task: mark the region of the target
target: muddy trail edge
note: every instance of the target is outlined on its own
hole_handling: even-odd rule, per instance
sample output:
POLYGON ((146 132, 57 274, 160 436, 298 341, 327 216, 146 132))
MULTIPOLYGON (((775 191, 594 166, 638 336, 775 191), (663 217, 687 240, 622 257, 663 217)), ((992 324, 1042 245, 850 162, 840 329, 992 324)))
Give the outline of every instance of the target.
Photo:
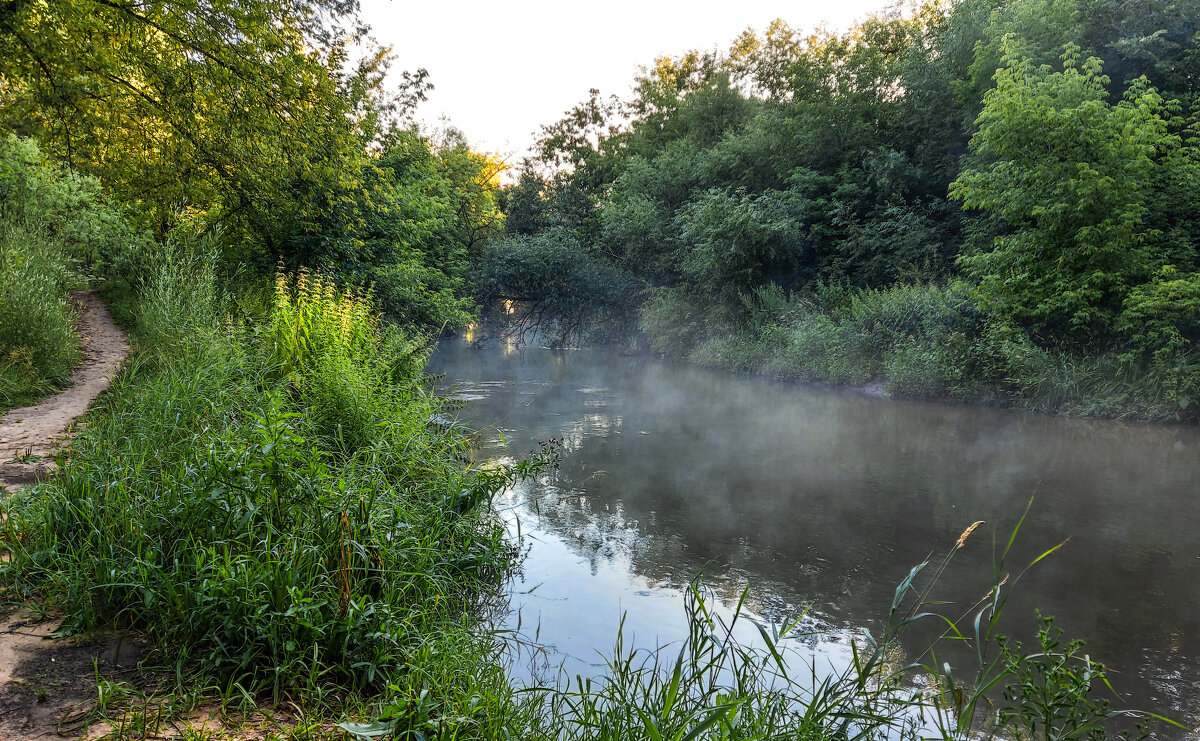
MULTIPOLYGON (((115 635, 87 642, 72 639, 50 640, 58 622, 40 614, 0 607, 0 739, 30 739, 88 735, 87 723, 69 722, 80 708, 90 708, 96 692, 95 671, 111 670, 133 665, 142 652, 139 644, 115 635)), ((53 454, 70 439, 73 424, 108 386, 131 351, 126 334, 114 324, 106 306, 92 291, 71 294, 80 312, 75 325, 84 359, 71 375, 69 388, 34 405, 11 410, 0 419, 0 485, 9 491, 45 478, 54 472, 53 454)))
POLYGON ((73 422, 87 412, 89 405, 108 387, 131 350, 127 336, 113 321, 107 308, 93 291, 73 293, 72 297, 81 311, 75 328, 80 338, 84 360, 71 376, 68 388, 38 404, 11 410, 0 419, 0 485, 8 489, 36 482, 54 471, 53 454, 70 436, 69 431, 73 422))

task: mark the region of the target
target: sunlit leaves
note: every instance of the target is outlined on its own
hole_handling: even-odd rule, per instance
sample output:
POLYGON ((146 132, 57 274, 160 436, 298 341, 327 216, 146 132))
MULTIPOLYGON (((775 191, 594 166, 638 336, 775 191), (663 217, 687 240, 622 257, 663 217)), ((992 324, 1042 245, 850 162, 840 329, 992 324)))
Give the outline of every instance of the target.
POLYGON ((271 198, 285 179, 334 180, 343 158, 362 150, 364 139, 373 136, 380 71, 387 58, 376 55, 355 66, 348 57, 347 45, 361 30, 333 19, 337 14, 355 9, 353 3, 296 3, 285 0, 132 3, 125 0, 42 0, 20 4, 0 18, 0 69, 4 122, 41 139, 51 155, 100 178, 128 202, 139 204, 151 226, 167 229, 184 210, 207 213, 206 221, 232 221, 258 229, 271 198))
POLYGON ((1144 277, 1149 268, 1144 224, 1159 151, 1178 146, 1179 139, 1169 134, 1161 96, 1144 82, 1133 85, 1120 103, 1109 103, 1098 58, 1079 59, 1078 50, 1068 46, 1060 72, 1017 57, 996 73, 996 87, 987 93, 971 145, 974 160, 951 186, 951 195, 966 207, 991 213, 1004 224, 989 250, 959 259, 962 266, 979 284, 978 295, 986 308, 1031 323, 1035 329, 1059 331, 1085 338, 1110 329, 1129 286, 1144 277))

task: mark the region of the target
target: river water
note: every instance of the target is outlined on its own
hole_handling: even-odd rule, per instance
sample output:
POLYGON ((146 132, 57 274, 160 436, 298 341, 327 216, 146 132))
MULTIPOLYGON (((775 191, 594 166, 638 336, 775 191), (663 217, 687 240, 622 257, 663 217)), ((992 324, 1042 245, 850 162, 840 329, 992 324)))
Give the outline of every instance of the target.
MULTIPOLYGON (((1112 683, 1133 707, 1164 713, 1193 727, 1200 725, 1200 429, 1054 418, 980 407, 886 399, 855 392, 718 373, 683 365, 589 351, 479 349, 447 341, 429 363, 448 393, 465 401, 455 415, 479 434, 479 460, 509 460, 526 455, 548 438, 560 439, 563 457, 557 474, 513 487, 494 502, 526 558, 512 582, 505 625, 517 638, 511 671, 527 681, 548 681, 559 667, 568 674, 599 675, 623 619, 626 640, 648 647, 679 640, 685 625, 684 591, 697 575, 727 611, 746 588, 748 610, 759 621, 780 620, 808 609, 807 623, 822 633, 806 647, 813 662, 835 666, 846 660, 848 641, 863 630, 880 631, 896 586, 916 563, 945 554, 970 523, 984 520, 940 580, 933 595, 956 603, 941 609, 956 616, 989 591, 995 550, 1002 547, 1032 498, 1033 502, 1004 571, 1015 575, 1036 556, 1069 537, 1065 546, 1027 571, 1005 612, 1005 631, 1032 642, 1039 608, 1108 667, 1112 683)), ((917 656, 933 636, 933 623, 910 633, 904 648, 917 656)))

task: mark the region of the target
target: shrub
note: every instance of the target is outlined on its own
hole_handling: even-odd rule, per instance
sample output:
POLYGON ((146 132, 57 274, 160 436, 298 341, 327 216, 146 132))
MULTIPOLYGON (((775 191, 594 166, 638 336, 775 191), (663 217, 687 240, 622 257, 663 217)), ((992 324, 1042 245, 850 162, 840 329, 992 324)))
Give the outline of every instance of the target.
POLYGON ((54 245, 62 254, 62 261, 90 275, 112 274, 120 268, 125 255, 136 248, 150 245, 149 237, 131 228, 120 209, 107 200, 98 180, 47 162, 35 142, 9 134, 0 138, 0 223, 21 224, 40 235, 40 242, 54 245))
POLYGON ((80 286, 79 279, 71 270, 63 255, 45 231, 35 226, 0 223, 0 412, 19 404, 29 402, 63 384, 80 357, 77 337, 73 328, 75 313, 67 297, 67 291, 80 286))
POLYGON ((1180 274, 1173 266, 1163 267, 1153 281, 1134 287, 1125 299, 1124 308, 1117 322, 1117 329, 1128 337, 1131 348, 1130 359, 1152 356, 1160 361, 1185 352, 1200 335, 1200 273, 1180 274))
POLYGON ((428 694, 436 712, 463 713, 472 689, 496 680, 477 664, 492 648, 469 629, 482 596, 490 593, 511 562, 499 528, 477 506, 529 466, 476 472, 464 470, 465 437, 430 424, 440 405, 418 376, 422 356, 379 330, 369 303, 315 278, 282 279, 272 315, 242 325, 220 318, 220 304, 203 258, 181 249, 163 251, 160 278, 147 282, 137 326, 155 337, 102 402, 73 446, 72 462, 52 482, 23 491, 8 506, 2 544, 13 554, 0 577, 20 593, 38 595, 67 609, 66 628, 124 625, 145 630, 160 660, 174 666, 176 677, 252 697, 320 699, 330 692, 386 693, 389 684, 428 694), (358 396, 343 396, 345 373, 358 396))
POLYGON ((887 379, 892 393, 920 396, 966 393, 964 379, 968 377, 971 342, 982 320, 960 286, 900 285, 878 290, 854 290, 842 285, 817 283, 806 294, 787 297, 776 287, 765 288, 744 299, 749 318, 746 328, 735 337, 725 336, 699 347, 690 357, 694 360, 733 369, 757 370, 775 375, 859 385, 875 379, 887 379))

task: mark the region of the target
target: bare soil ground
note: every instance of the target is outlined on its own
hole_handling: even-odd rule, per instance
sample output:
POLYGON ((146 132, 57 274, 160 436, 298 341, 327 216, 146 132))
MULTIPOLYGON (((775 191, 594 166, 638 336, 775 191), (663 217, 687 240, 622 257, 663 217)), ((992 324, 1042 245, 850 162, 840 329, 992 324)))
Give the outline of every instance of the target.
POLYGON ((106 307, 93 292, 78 292, 72 296, 80 308, 80 317, 76 325, 85 359, 72 375, 69 388, 36 405, 11 410, 0 419, 0 485, 10 489, 46 478, 54 471, 53 455, 69 438, 73 422, 84 414, 91 403, 110 386, 123 361, 131 352, 126 334, 115 325, 106 307))
POLYGON ((346 738, 331 722, 311 722, 289 708, 252 708, 246 713, 224 713, 213 703, 192 707, 172 707, 170 692, 156 692, 156 687, 170 685, 169 679, 138 668, 146 648, 137 635, 126 632, 109 632, 98 636, 54 638, 58 622, 22 609, 0 619, 0 741, 63 739, 194 739, 206 741, 270 741, 286 739, 322 740, 346 738), (100 699, 100 681, 106 684, 104 701, 100 699))
POLYGON ((97 674, 114 683, 130 679, 143 650, 140 642, 127 635, 114 634, 84 639, 52 637, 58 622, 22 611, 17 611, 0 621, 0 740, 94 737, 106 734, 111 728, 94 714, 98 694, 97 674))
MULTIPOLYGON (((96 673, 126 672, 140 658, 141 646, 126 636, 112 635, 86 641, 51 638, 58 621, 19 610, 0 618, 0 739, 35 739, 87 735, 86 720, 96 698, 96 673)), ((45 478, 54 472, 53 456, 70 437, 76 420, 86 412, 88 407, 108 386, 131 350, 126 335, 113 322, 107 308, 92 291, 72 295, 81 312, 76 325, 85 359, 72 375, 69 388, 36 405, 15 409, 0 418, 0 485, 9 491, 45 478)))

